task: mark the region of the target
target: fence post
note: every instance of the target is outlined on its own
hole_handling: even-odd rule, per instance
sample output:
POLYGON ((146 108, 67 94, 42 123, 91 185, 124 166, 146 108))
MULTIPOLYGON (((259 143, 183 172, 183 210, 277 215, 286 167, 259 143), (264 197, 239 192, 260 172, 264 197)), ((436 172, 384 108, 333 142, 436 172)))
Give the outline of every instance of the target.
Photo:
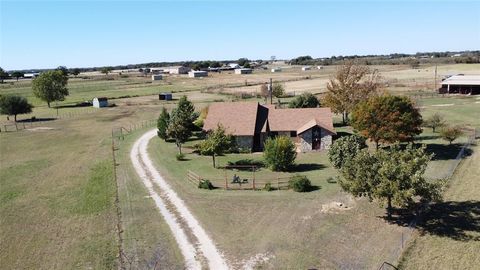
POLYGON ((255 183, 255 168, 256 167, 252 166, 253 174, 253 190, 255 191, 256 190, 255 183))
POLYGON ((277 190, 280 190, 279 179, 277 176, 277 190))
POLYGON ((225 184, 225 190, 228 190, 228 186, 227 173, 225 168, 224 170, 225 184))

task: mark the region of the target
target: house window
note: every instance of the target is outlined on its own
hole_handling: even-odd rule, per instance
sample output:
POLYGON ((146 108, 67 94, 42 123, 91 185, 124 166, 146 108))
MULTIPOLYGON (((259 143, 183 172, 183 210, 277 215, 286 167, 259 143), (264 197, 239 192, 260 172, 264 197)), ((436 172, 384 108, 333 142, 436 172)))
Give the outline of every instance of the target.
POLYGON ((297 132, 295 131, 290 131, 290 137, 297 137, 297 132))

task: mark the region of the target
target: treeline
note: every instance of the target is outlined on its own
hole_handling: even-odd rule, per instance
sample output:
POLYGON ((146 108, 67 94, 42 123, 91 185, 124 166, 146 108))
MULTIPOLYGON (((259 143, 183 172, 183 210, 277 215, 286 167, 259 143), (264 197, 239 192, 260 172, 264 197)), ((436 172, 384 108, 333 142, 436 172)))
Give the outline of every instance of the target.
POLYGON ((411 64, 412 59, 416 59, 421 63, 435 63, 442 64, 465 63, 480 63, 480 51, 476 51, 444 52, 420 52, 413 54, 396 53, 385 55, 367 55, 335 56, 324 58, 313 58, 310 56, 300 56, 289 61, 290 64, 295 65, 334 65, 343 64, 344 61, 349 60, 354 60, 360 64, 369 65, 392 65, 411 64))

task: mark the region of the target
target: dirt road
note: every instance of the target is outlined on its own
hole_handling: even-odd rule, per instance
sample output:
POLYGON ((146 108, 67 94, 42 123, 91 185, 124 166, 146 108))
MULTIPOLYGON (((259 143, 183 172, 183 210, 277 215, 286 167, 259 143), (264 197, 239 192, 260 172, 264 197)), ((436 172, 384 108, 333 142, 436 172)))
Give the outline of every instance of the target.
POLYGON ((211 269, 229 269, 228 264, 211 239, 196 219, 188 209, 183 201, 163 178, 156 169, 151 161, 147 152, 148 142, 157 135, 156 130, 151 130, 139 138, 134 144, 130 154, 131 159, 136 171, 142 180, 151 197, 154 201, 159 211, 170 228, 175 239, 185 259, 185 265, 187 269, 201 269, 203 265, 207 265, 211 269))

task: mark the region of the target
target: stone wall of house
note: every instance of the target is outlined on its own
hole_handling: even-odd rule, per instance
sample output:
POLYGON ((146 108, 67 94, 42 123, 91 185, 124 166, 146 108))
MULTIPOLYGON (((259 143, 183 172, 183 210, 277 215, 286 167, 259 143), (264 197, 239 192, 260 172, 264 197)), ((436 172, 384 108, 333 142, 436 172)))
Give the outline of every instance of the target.
POLYGON ((297 151, 302 152, 312 151, 312 129, 310 129, 299 135, 299 139, 300 138, 298 146, 297 151))
POLYGON ((250 149, 251 151, 253 144, 253 136, 237 136, 235 137, 236 141, 238 147, 244 149, 250 149))
POLYGON ((321 141, 321 150, 326 150, 330 149, 332 142, 332 136, 333 134, 323 129, 322 128, 321 141))

